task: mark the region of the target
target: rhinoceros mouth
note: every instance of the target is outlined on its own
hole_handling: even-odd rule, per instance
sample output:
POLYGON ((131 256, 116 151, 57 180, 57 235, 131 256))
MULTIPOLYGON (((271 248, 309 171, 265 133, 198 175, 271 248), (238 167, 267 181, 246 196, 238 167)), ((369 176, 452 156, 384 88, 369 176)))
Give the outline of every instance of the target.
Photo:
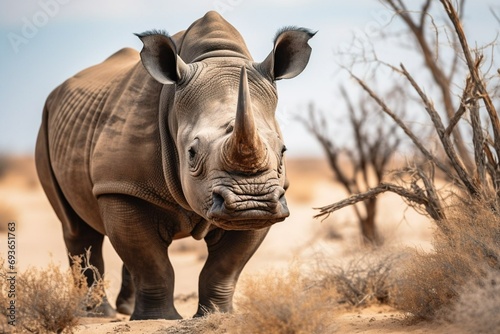
POLYGON ((214 187, 212 195, 212 205, 207 214, 207 218, 212 221, 215 225, 228 230, 244 230, 265 228, 283 220, 290 215, 284 194, 284 188, 276 186, 263 193, 251 194, 239 194, 230 188, 224 187, 214 187))
POLYGON ((214 225, 221 228, 225 230, 255 230, 269 227, 276 223, 283 221, 286 218, 282 218, 273 220, 235 220, 227 221, 222 219, 215 218, 211 219, 211 220, 214 225))

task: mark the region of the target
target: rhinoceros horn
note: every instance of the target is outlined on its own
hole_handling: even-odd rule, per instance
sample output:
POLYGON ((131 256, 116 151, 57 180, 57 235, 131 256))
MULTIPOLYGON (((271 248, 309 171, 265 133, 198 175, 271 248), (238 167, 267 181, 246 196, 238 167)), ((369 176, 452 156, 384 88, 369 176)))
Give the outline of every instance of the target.
POLYGON ((266 160, 266 148, 258 132, 255 121, 251 101, 250 93, 248 83, 246 68, 243 66, 241 70, 239 88, 236 116, 233 131, 225 144, 223 152, 223 158, 228 166, 232 169, 241 172, 255 173, 265 166, 266 160))

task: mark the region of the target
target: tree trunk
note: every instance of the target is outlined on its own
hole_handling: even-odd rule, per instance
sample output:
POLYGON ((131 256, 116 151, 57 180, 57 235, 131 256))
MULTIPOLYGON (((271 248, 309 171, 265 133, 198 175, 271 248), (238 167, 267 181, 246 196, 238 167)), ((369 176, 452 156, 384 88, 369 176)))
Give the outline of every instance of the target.
POLYGON ((375 222, 377 198, 371 198, 364 202, 366 210, 366 217, 360 220, 361 226, 361 230, 363 238, 364 244, 371 246, 380 246, 382 243, 378 234, 375 222))

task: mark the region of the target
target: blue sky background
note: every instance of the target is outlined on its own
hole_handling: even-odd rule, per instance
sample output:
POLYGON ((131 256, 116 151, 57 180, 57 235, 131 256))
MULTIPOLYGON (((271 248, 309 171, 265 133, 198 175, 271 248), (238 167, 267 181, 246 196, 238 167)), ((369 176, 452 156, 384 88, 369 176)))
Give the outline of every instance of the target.
MULTIPOLYGON (((342 107, 339 102, 338 85, 342 82, 353 85, 345 74, 341 74, 333 53, 351 42, 354 35, 361 34, 375 27, 383 28, 391 14, 376 0, 215 0, 203 1, 153 0, 149 1, 115 0, 108 1, 84 0, 0 0, 0 152, 32 154, 45 98, 60 83, 80 70, 102 61, 116 50, 127 46, 140 49, 141 43, 133 33, 154 29, 164 29, 173 34, 188 27, 192 22, 211 10, 217 10, 241 32, 256 62, 263 60, 271 50, 274 34, 281 26, 292 25, 303 26, 319 32, 310 42, 313 51, 309 65, 298 78, 278 81, 280 101, 277 114, 284 133, 289 155, 321 155, 321 149, 299 123, 293 120, 293 115, 304 112, 308 103, 313 100, 321 109, 333 112, 336 117, 342 118, 342 107), (13 36, 25 38, 21 44, 12 43, 13 36)), ((500 29, 489 8, 499 9, 498 0, 470 0, 466 6, 465 27, 470 40, 477 40, 479 44, 493 40, 500 29)), ((395 47, 382 47, 379 54, 397 64, 403 61, 419 67, 422 59, 410 58, 411 54, 395 47)), ((394 20, 387 29, 398 30, 400 25, 394 20)), ((340 129, 337 135, 340 141, 348 135, 340 129)), ((441 6, 436 0, 435 7, 441 6)))

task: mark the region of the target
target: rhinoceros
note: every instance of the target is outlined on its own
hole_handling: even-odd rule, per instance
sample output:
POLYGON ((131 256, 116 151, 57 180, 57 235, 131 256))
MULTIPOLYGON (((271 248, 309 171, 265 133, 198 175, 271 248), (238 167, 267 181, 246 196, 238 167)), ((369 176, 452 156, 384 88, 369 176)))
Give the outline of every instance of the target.
MULTIPOLYGON (((199 305, 195 317, 214 311, 230 312, 236 283, 244 266, 260 245, 272 224, 283 221, 289 214, 284 194, 288 186, 284 162, 285 144, 275 116, 277 104, 276 80, 293 78, 303 71, 309 60, 311 51, 308 41, 314 34, 309 29, 290 27, 277 32, 271 52, 262 62, 254 62, 239 32, 216 12, 209 12, 186 29, 172 36, 160 31, 152 31, 137 35, 143 43, 141 53, 129 48, 121 49, 101 63, 80 72, 57 87, 46 100, 36 146, 36 165, 41 184, 62 225, 64 240, 69 254, 81 254, 91 248, 90 262, 103 275, 102 240, 106 235, 123 262, 121 289, 115 305, 119 312, 131 315, 131 319, 181 319, 173 303, 174 274, 167 251, 173 240, 191 236, 207 243, 208 257, 199 277, 199 305)), ((112 315, 115 311, 106 299, 100 309, 106 315, 112 315)), ((89 286, 94 282, 93 275, 88 275, 89 286)))

